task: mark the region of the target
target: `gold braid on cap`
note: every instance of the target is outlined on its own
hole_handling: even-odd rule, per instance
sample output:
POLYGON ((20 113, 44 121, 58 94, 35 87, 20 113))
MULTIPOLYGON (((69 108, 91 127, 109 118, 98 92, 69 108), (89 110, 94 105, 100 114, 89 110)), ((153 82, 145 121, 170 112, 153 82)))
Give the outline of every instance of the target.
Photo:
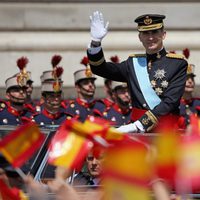
POLYGON ((92 77, 92 73, 89 65, 89 61, 88 57, 84 56, 86 57, 83 57, 80 63, 84 65, 86 68, 86 69, 85 73, 86 77, 90 78, 88 77, 92 77))
POLYGON ((27 82, 27 79, 28 81, 30 79, 29 75, 26 70, 26 65, 27 65, 29 61, 27 57, 22 57, 17 60, 17 65, 20 70, 20 72, 17 76, 17 81, 18 85, 22 87, 22 86, 26 86, 27 82))

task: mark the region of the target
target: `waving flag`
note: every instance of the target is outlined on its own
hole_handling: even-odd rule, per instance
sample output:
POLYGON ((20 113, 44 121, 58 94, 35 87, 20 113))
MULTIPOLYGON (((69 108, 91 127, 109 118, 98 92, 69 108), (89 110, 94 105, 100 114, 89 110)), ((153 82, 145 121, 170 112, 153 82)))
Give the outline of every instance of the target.
POLYGON ((55 135, 52 140, 49 149, 49 157, 48 162, 53 165, 66 167, 72 169, 77 169, 79 170, 89 151, 92 147, 93 143, 85 137, 79 134, 78 134, 67 125, 67 122, 64 122, 55 135))
POLYGON ((40 131, 36 123, 31 122, 21 126, 9 134, 4 137, 0 142, 0 152, 2 153, 9 163, 11 163, 14 168, 19 167, 23 165, 40 147, 44 140, 44 136, 40 131))
POLYGON ((105 193, 106 199, 123 199, 127 200, 136 199, 148 200, 151 199, 149 193, 148 184, 151 178, 152 174, 152 164, 151 164, 148 146, 146 146, 138 141, 127 140, 125 141, 117 141, 114 146, 111 146, 105 154, 105 161, 103 164, 103 173, 105 188, 105 193))

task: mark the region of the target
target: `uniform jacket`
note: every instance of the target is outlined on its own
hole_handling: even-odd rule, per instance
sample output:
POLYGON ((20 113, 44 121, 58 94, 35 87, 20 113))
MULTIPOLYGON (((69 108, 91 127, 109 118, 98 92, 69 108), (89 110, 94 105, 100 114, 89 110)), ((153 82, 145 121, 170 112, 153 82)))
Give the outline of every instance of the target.
POLYGON ((147 59, 147 63, 151 66, 148 70, 149 77, 152 87, 160 98, 161 102, 151 110, 145 100, 140 88, 136 75, 133 63, 133 57, 142 55, 133 55, 128 57, 128 59, 120 63, 116 63, 106 62, 102 49, 98 52, 96 54, 92 54, 90 49, 87 50, 90 65, 93 73, 108 79, 114 80, 116 81, 127 82, 132 100, 132 106, 139 109, 143 109, 149 111, 142 115, 139 119, 143 125, 146 131, 150 130, 158 123, 158 119, 160 116, 164 116, 170 113, 177 114, 179 113, 179 109, 180 99, 183 94, 186 78, 187 61, 182 56, 174 54, 168 54, 164 48, 156 54, 150 55, 145 55, 147 59), (162 72, 162 77, 157 76, 162 72))

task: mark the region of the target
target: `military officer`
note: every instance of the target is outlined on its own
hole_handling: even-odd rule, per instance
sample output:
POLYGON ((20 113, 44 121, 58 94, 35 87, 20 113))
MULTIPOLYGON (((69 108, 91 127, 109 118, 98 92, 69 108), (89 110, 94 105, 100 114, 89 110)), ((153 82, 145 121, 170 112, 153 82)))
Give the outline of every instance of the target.
POLYGON ((61 105, 62 99, 62 87, 63 81, 61 80, 61 76, 63 72, 63 68, 61 67, 55 66, 57 67, 50 72, 49 71, 43 72, 43 76, 48 76, 50 73, 53 78, 48 80, 43 79, 42 86, 42 97, 44 101, 43 106, 43 107, 40 112, 32 116, 33 120, 34 121, 41 126, 52 125, 60 125, 64 120, 71 119, 72 115, 65 112, 61 105))
POLYGON ((28 60, 26 57, 22 57, 17 60, 17 66, 19 67, 20 71, 20 72, 9 78, 5 81, 6 87, 6 95, 7 101, 1 101, 0 104, 0 125, 18 125, 31 120, 26 116, 29 116, 33 114, 32 110, 24 106, 27 96, 27 88, 26 84, 28 79, 29 79, 29 75, 26 70, 26 66, 28 62, 28 60))
POLYGON ((85 65, 85 67, 84 69, 76 70, 78 71, 74 72, 74 76, 75 86, 77 94, 77 98, 75 100, 71 100, 69 103, 69 105, 66 109, 66 111, 70 113, 74 116, 76 116, 76 118, 82 122, 84 122, 87 117, 89 117, 93 110, 95 105, 96 101, 94 98, 95 91, 96 87, 95 83, 96 77, 92 73, 88 65, 88 61, 87 57, 84 57, 81 61, 81 63, 85 65))
POLYGON ((180 113, 185 119, 185 125, 187 126, 190 122, 190 115, 194 113, 195 114, 197 114, 199 111, 200 102, 200 98, 192 96, 195 88, 195 80, 194 67, 196 67, 192 64, 189 64, 187 70, 187 78, 185 86, 185 90, 182 99, 181 97, 180 109, 180 113))
MULTIPOLYGON (((112 88, 113 98, 115 99, 115 103, 112 106, 104 108, 103 112, 100 112, 100 116, 110 121, 112 125, 117 127, 130 123, 131 117, 131 112, 132 110, 130 105, 131 101, 130 96, 127 85, 128 84, 124 82, 120 82, 112 81, 112 88)), ((94 113, 98 116, 99 112, 95 110, 94 109, 94 113)))
POLYGON ((91 40, 90 46, 87 51, 92 72, 105 78, 112 79, 116 81, 127 82, 129 86, 133 109, 132 110, 132 121, 134 122, 127 125, 122 126, 117 130, 124 132, 146 132, 155 131, 155 127, 161 126, 163 119, 169 116, 173 117, 177 120, 179 112, 180 99, 184 91, 184 87, 186 79, 187 62, 182 55, 172 54, 166 52, 163 44, 166 34, 163 21, 166 17, 164 15, 150 14, 146 14, 138 17, 134 20, 138 25, 139 39, 145 48, 146 52, 145 54, 138 54, 129 56, 128 59, 120 63, 114 63, 106 62, 101 45, 101 41, 107 34, 108 23, 104 23, 103 14, 97 11, 90 17, 90 31, 92 39, 91 40))

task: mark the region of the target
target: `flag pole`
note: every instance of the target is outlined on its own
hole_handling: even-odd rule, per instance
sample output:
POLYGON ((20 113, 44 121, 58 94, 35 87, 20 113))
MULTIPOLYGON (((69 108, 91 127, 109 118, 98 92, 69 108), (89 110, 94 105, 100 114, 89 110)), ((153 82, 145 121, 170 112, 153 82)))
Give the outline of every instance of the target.
POLYGON ((25 180, 27 176, 26 175, 20 168, 15 168, 16 171, 20 176, 23 180, 25 180))

